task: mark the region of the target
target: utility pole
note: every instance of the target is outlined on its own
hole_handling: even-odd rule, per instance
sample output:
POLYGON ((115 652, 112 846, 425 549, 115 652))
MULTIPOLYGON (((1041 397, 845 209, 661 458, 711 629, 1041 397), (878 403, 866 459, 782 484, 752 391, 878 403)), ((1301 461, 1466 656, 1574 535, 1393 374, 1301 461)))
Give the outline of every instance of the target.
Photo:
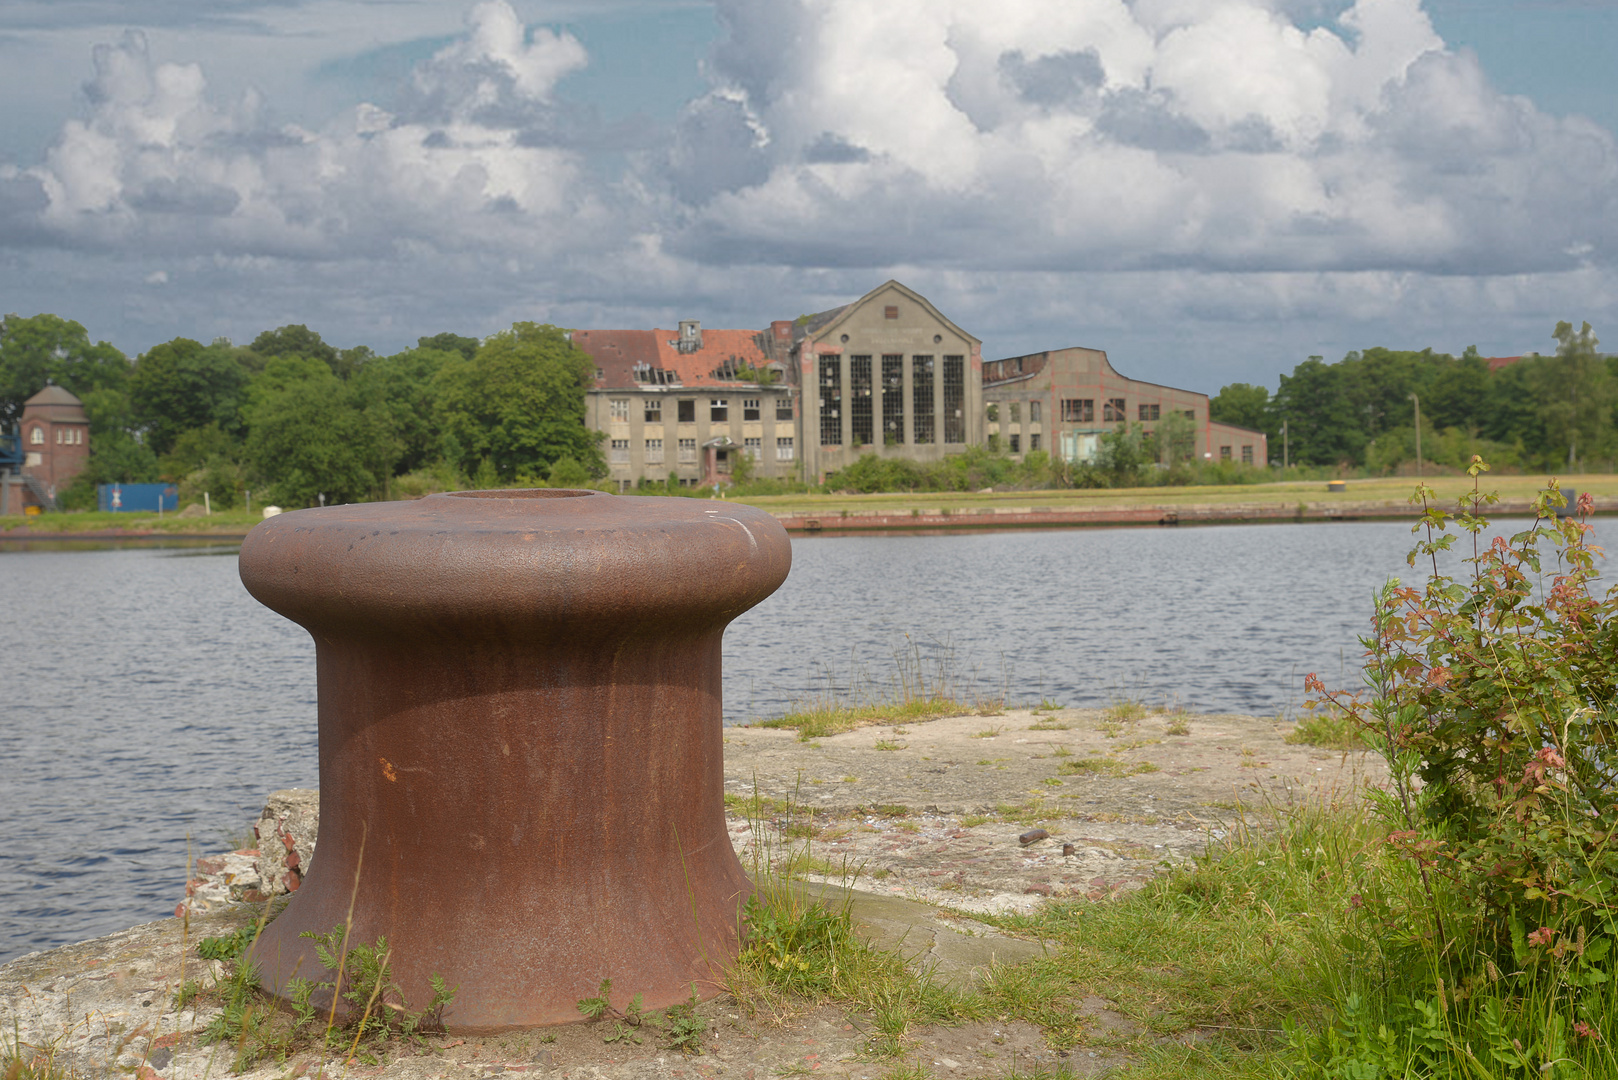
POLYGON ((1422 465, 1421 432, 1419 401, 1417 394, 1411 392, 1410 397, 1414 404, 1415 433, 1416 447, 1416 470, 1418 478, 1422 478, 1423 470, 1422 465))

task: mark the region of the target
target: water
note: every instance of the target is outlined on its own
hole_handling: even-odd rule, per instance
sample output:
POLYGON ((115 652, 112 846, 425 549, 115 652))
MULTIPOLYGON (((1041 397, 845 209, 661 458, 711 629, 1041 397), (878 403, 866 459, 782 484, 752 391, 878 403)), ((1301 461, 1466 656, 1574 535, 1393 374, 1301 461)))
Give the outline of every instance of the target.
MULTIPOLYGON (((779 592, 732 625, 725 642, 727 722, 779 713, 828 691, 859 692, 888 684, 902 656, 928 674, 945 671, 961 693, 1086 706, 1122 695, 1267 715, 1299 705, 1302 675, 1316 670, 1330 683, 1358 684, 1358 635, 1366 630, 1370 595, 1389 575, 1417 576, 1403 562, 1411 541, 1408 523, 1344 523, 1203 528, 1088 530, 928 536, 796 538, 793 573, 779 592)), ((313 647, 305 632, 254 602, 240 584, 233 550, 0 551, 0 652, 5 664, 0 696, 0 959, 113 931, 170 913, 183 890, 187 843, 202 854, 220 850, 254 818, 266 792, 317 780, 313 647)), ((1595 538, 1606 547, 1618 538, 1618 523, 1602 521, 1595 538)))

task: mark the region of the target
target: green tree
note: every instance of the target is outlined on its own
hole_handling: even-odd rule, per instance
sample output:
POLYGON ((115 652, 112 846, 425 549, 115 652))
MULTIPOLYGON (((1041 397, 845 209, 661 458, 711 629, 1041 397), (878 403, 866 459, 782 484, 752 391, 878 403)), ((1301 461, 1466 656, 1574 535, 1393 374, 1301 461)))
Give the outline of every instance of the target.
POLYGON ((1469 346, 1461 357, 1441 367, 1434 375, 1421 398, 1423 418, 1430 418, 1438 428, 1456 427, 1464 431, 1481 431, 1486 423, 1491 375, 1486 361, 1480 356, 1475 346, 1469 346))
POLYGON ((442 352, 459 352, 465 360, 471 360, 479 347, 479 339, 446 332, 429 337, 425 336, 418 338, 418 349, 442 352))
POLYGON ((354 365, 352 359, 347 359, 334 347, 324 342, 320 334, 301 324, 290 324, 273 330, 265 331, 258 335, 249 347, 250 351, 265 361, 277 357, 298 356, 320 360, 337 376, 346 377, 354 365))
POLYGON ((129 377, 129 361, 118 349, 104 341, 92 344, 83 325, 47 313, 25 318, 12 314, 0 321, 0 424, 14 424, 20 416, 24 402, 48 383, 60 385, 84 400, 96 390, 123 392, 129 377))
POLYGON ((489 337, 470 360, 455 360, 444 365, 435 381, 445 457, 464 474, 473 472, 484 457, 490 458, 502 482, 512 481, 519 472, 539 475, 564 456, 573 458, 596 476, 606 472, 599 444, 603 434, 585 428, 585 393, 594 383, 595 363, 556 327, 524 322, 489 337))
POLYGON ((358 370, 351 381, 358 402, 375 418, 384 419, 399 448, 399 456, 395 466, 397 472, 408 472, 425 467, 438 459, 443 453, 434 379, 447 363, 464 362, 459 352, 423 347, 368 361, 358 370))
POLYGON ((1244 383, 1233 383, 1224 387, 1209 402, 1210 418, 1214 421, 1265 432, 1274 440, 1280 428, 1274 417, 1268 388, 1244 383))
POLYGON ((269 485, 267 496, 288 506, 313 505, 323 493, 328 504, 364 500, 380 492, 391 475, 396 449, 384 422, 371 418, 359 406, 352 391, 319 359, 296 356, 273 358, 248 388, 246 457, 250 473, 269 485))
POLYGON ((1301 464, 1328 465, 1359 462, 1367 436, 1352 411, 1344 408, 1346 382, 1341 365, 1326 365, 1320 356, 1313 356, 1295 368, 1292 376, 1282 374, 1274 406, 1277 418, 1287 421, 1292 460, 1301 464))
MULTIPOLYGON (((1157 425, 1155 433, 1162 462, 1172 468, 1176 468, 1193 459, 1195 453, 1196 425, 1194 420, 1178 410, 1170 410, 1157 425)), ((1258 388, 1266 397, 1268 392, 1258 388)))
POLYGON ((1554 358, 1542 358, 1531 370, 1545 432, 1545 445, 1541 448, 1545 465, 1553 469, 1563 462, 1572 469, 1581 458, 1608 455, 1612 450, 1614 387, 1604 359, 1597 350, 1599 343, 1587 321, 1576 332, 1569 322, 1561 321, 1552 333, 1559 344, 1554 358))
POLYGON ((250 377, 236 360, 228 341, 218 341, 207 347, 192 339, 178 338, 154 347, 138 358, 130 382, 130 399, 136 424, 146 432, 146 441, 159 456, 169 453, 177 437, 186 430, 211 425, 230 436, 239 432, 242 395, 250 377))

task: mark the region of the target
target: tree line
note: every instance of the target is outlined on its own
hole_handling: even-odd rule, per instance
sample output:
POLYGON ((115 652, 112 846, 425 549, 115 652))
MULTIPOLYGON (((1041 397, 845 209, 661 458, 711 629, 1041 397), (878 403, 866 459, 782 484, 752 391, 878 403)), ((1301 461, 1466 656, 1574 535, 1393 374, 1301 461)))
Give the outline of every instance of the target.
POLYGON ((1457 357, 1428 349, 1417 352, 1376 348, 1352 352, 1332 365, 1315 355, 1281 376, 1274 396, 1265 387, 1234 382, 1211 399, 1211 418, 1266 432, 1273 461, 1301 465, 1357 468, 1383 475, 1415 461, 1418 406, 1423 460, 1462 470, 1476 453, 1493 464, 1531 471, 1613 471, 1618 454, 1618 356, 1604 356, 1588 322, 1578 329, 1563 321, 1552 332, 1558 346, 1552 355, 1531 354, 1493 370, 1473 346, 1457 357))
POLYGON ((482 340, 448 332, 418 339, 417 347, 384 357, 363 346, 339 350, 302 324, 263 332, 247 346, 175 338, 131 359, 105 341, 92 343, 83 325, 51 314, 0 319, 0 426, 14 426, 28 397, 53 382, 82 399, 90 422, 90 466, 59 498, 67 508, 94 506, 96 484, 167 481, 179 484, 183 502, 209 494, 214 506, 233 507, 252 490, 255 502, 301 506, 413 495, 448 487, 586 483, 606 472, 598 435, 585 427, 585 393, 594 382, 595 365, 560 327, 522 322, 482 340))

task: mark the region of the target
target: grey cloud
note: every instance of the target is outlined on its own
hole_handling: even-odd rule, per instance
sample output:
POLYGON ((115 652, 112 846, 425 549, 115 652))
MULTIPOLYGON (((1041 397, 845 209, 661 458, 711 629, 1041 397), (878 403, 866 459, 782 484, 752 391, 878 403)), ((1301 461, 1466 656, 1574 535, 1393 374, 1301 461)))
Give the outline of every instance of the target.
POLYGON ((1020 49, 1001 54, 997 65, 1002 78, 1013 87, 1024 100, 1043 107, 1069 107, 1081 103, 1104 83, 1105 73, 1099 56, 1092 48, 1080 51, 1067 51, 1028 60, 1020 49))
POLYGON ((1134 89, 1125 89, 1105 97, 1097 123, 1098 130, 1119 143, 1162 152, 1194 153, 1206 149, 1210 142, 1208 133, 1193 121, 1177 115, 1170 110, 1162 96, 1134 89))
POLYGON ((20 30, 54 30, 89 27, 141 25, 151 27, 191 27, 199 25, 227 25, 236 29, 269 32, 255 14, 307 6, 308 0, 208 0, 202 4, 194 0, 14 0, 0 11, 0 26, 20 30))
POLYGON ((863 162, 869 160, 871 155, 865 148, 853 145, 834 133, 827 131, 820 134, 815 141, 805 148, 803 155, 805 161, 811 163, 839 164, 863 162))
POLYGON ((749 123, 746 108, 741 102, 716 95, 710 95, 688 105, 678 122, 672 147, 667 157, 666 177, 680 201, 694 205, 704 204, 721 192, 737 190, 760 183, 770 175, 771 157, 758 143, 757 135, 749 123))
POLYGON ((237 192, 231 188, 183 179, 159 178, 149 182, 140 190, 125 197, 133 209, 156 213, 209 217, 224 217, 232 213, 241 202, 237 192))
POLYGON ((33 176, 22 174, 9 178, 0 175, 0 248, 12 246, 30 246, 46 242, 48 235, 41 224, 40 217, 48 201, 40 182, 33 176))

